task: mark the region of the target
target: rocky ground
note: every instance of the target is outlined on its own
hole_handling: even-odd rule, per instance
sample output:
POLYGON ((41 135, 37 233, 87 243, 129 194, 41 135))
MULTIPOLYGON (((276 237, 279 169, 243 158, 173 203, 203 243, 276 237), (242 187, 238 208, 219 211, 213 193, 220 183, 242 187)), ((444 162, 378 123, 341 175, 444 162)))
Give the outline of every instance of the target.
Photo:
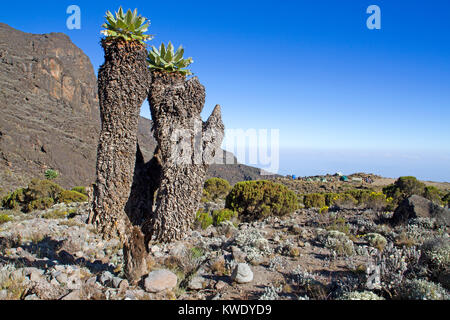
POLYGON ((7 212, 13 219, 0 225, 0 299, 23 299, 27 300, 50 299, 76 300, 81 299, 133 300, 154 299, 322 299, 379 299, 392 297, 400 285, 409 288, 399 292, 401 298, 448 299, 448 293, 442 286, 448 283, 448 272, 445 279, 431 282, 428 269, 420 263, 423 259, 424 242, 437 237, 442 243, 438 246, 447 250, 441 255, 448 264, 448 230, 446 226, 437 226, 432 219, 424 218, 413 219, 405 226, 393 227, 387 221, 393 213, 377 213, 371 210, 357 209, 341 209, 334 212, 322 213, 315 209, 302 209, 284 218, 270 217, 263 221, 235 224, 227 221, 218 227, 192 231, 185 240, 170 244, 153 244, 147 260, 151 273, 136 284, 129 284, 122 272, 122 245, 116 240, 104 241, 86 221, 87 203, 69 205, 59 204, 47 210, 29 213, 7 212), (369 282, 371 269, 381 267, 384 272, 378 284, 369 282), (386 256, 391 257, 386 265, 386 256))

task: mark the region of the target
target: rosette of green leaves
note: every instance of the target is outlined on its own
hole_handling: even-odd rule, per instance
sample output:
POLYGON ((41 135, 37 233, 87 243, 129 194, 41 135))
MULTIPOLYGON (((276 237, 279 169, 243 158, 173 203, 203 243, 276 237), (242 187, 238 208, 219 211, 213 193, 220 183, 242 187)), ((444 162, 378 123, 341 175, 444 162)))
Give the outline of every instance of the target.
POLYGON ((153 36, 144 33, 148 31, 150 23, 148 19, 137 14, 137 8, 133 12, 129 9, 125 15, 123 10, 121 6, 114 16, 109 10, 106 14, 106 23, 101 26, 106 29, 101 32, 106 36, 113 38, 122 38, 127 41, 138 41, 144 44, 144 41, 152 40, 153 36))
POLYGON ((175 53, 174 51, 174 47, 170 41, 166 48, 163 42, 158 50, 155 46, 152 46, 152 50, 149 53, 148 61, 149 63, 150 69, 162 70, 170 73, 177 72, 183 75, 191 75, 192 73, 187 67, 194 62, 192 58, 183 59, 184 49, 181 45, 175 53))

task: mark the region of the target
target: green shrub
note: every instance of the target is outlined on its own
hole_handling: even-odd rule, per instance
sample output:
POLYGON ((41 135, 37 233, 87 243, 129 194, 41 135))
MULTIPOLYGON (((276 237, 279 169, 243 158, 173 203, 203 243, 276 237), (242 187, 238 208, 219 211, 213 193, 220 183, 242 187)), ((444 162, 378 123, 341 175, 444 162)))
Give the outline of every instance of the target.
POLYGON ((337 198, 334 202, 334 205, 340 208, 351 208, 355 207, 358 203, 358 202, 352 195, 347 193, 342 193, 344 194, 339 194, 338 199, 337 198))
POLYGON ((47 169, 49 170, 46 170, 44 174, 46 179, 48 180, 52 180, 56 179, 59 175, 58 171, 51 169, 47 169))
POLYGON ((203 229, 207 228, 211 225, 218 227, 223 222, 227 221, 231 221, 236 218, 237 218, 238 214, 237 212, 227 209, 218 210, 214 211, 210 214, 201 210, 197 212, 195 224, 203 229))
POLYGON ((205 254, 205 250, 200 247, 193 247, 189 249, 188 253, 190 257, 194 259, 198 259, 202 258, 205 254))
POLYGON ((209 201, 215 201, 218 199, 223 199, 228 195, 232 188, 228 181, 224 179, 218 178, 211 178, 206 181, 204 185, 204 191, 203 195, 206 200, 209 201))
POLYGON ((383 188, 383 193, 388 197, 393 198, 394 202, 398 203, 411 196, 416 195, 423 196, 425 192, 425 184, 417 180, 415 177, 408 176, 406 177, 401 177, 393 184, 383 188))
POLYGON ((444 204, 445 205, 450 206, 450 193, 447 193, 442 199, 442 200, 444 204))
POLYGON ((344 193, 350 194, 355 200, 357 200, 358 205, 365 204, 369 199, 372 192, 371 190, 366 190, 356 189, 352 189, 354 190, 349 190, 344 193))
POLYGON ((201 227, 202 229, 206 229, 211 225, 213 224, 213 219, 209 213, 202 210, 199 210, 196 215, 195 225, 201 227))
POLYGON ((2 206, 8 209, 15 210, 21 209, 24 212, 30 212, 34 210, 44 210, 49 208, 58 202, 63 203, 80 202, 84 202, 88 200, 88 197, 84 194, 78 192, 65 190, 57 184, 49 180, 32 179, 27 188, 18 189, 2 199, 2 206))
POLYGON ((214 211, 212 214, 213 223, 215 226, 219 226, 222 222, 229 221, 230 221, 238 216, 237 212, 227 209, 221 209, 223 210, 214 211))
POLYGON ((304 204, 305 208, 321 208, 326 206, 326 203, 324 194, 317 193, 314 193, 310 194, 306 194, 304 197, 304 204))
POLYGON ((369 192, 367 197, 362 204, 364 207, 369 208, 376 210, 383 210, 389 207, 390 201, 391 203, 392 198, 387 198, 385 194, 381 192, 369 192))
POLYGON ((67 211, 59 210, 55 210, 48 212, 42 215, 41 217, 44 219, 64 219, 68 216, 68 212, 67 211))
POLYGON ((325 206, 321 208, 319 212, 321 214, 325 214, 329 212, 329 207, 327 206, 325 206))
POLYGON ((64 189, 57 184, 49 180, 32 179, 25 192, 26 196, 25 201, 30 202, 37 199, 46 198, 51 198, 56 200, 58 196, 64 189))
POLYGON ((79 186, 72 188, 71 191, 74 191, 85 195, 88 196, 88 194, 86 189, 87 188, 82 186, 79 186))
POLYGON ((13 220, 12 219, 9 215, 4 214, 0 214, 0 225, 6 223, 13 220))
POLYGON ((283 185, 268 181, 263 180, 261 181, 248 181, 237 183, 226 198, 226 208, 237 212, 239 216, 245 220, 260 219, 271 215, 282 216, 295 211, 298 207, 298 200, 296 194, 283 185))
POLYGON ((368 241, 369 245, 373 247, 378 249, 379 251, 383 251, 387 243, 387 242, 386 238, 379 234, 375 233, 370 233, 365 235, 365 239, 368 241))
POLYGON ((339 194, 335 193, 326 193, 324 194, 325 200, 325 205, 329 207, 330 207, 335 203, 333 202, 339 198, 339 194))
POLYGON ((58 199, 57 197, 59 203, 66 203, 66 204, 74 202, 84 202, 88 201, 88 197, 85 195, 75 191, 64 190, 59 194, 58 199))
POLYGON ((55 203, 58 196, 64 189, 55 183, 49 180, 32 179, 27 188, 18 189, 6 196, 2 202, 2 206, 12 210, 16 210, 20 209, 24 212, 29 212, 33 210, 42 210, 48 208, 55 203))
POLYGON ((53 206, 54 205, 54 201, 53 198, 47 197, 43 198, 40 198, 36 200, 31 201, 30 203, 26 204, 26 212, 30 212, 36 210, 44 210, 49 208, 53 206))
POLYGON ((16 210, 20 208, 20 204, 24 202, 25 202, 25 189, 21 188, 19 189, 18 189, 6 196, 2 199, 2 207, 13 210, 16 210))
POLYGON ((424 190, 424 192, 423 196, 427 199, 440 205, 444 203, 443 202, 441 198, 441 191, 437 188, 433 186, 426 186, 424 190))

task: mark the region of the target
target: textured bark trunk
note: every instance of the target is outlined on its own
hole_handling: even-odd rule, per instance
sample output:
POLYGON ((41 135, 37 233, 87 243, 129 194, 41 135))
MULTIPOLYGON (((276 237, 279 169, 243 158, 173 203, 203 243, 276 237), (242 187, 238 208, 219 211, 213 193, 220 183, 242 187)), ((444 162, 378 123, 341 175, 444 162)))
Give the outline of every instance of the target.
POLYGON ((118 40, 110 42, 103 40, 102 45, 105 52, 105 62, 100 68, 98 78, 99 99, 102 125, 98 147, 97 162, 97 176, 96 183, 93 188, 93 198, 89 221, 95 225, 100 233, 107 239, 118 235, 123 243, 126 263, 132 270, 128 270, 129 274, 137 275, 145 262, 145 256, 142 252, 143 244, 139 242, 143 236, 138 229, 134 228, 124 210, 130 195, 136 159, 137 137, 140 109, 147 95, 151 77, 146 60, 147 54, 144 46, 137 42, 127 42, 118 40))
POLYGON ((153 162, 157 164, 159 179, 152 179, 151 189, 154 193, 151 203, 153 208, 153 215, 145 221, 142 229, 146 237, 146 242, 152 240, 166 242, 181 239, 191 227, 202 196, 202 191, 208 167, 212 162, 222 142, 224 134, 224 126, 221 119, 220 105, 216 107, 206 123, 201 121, 201 114, 205 101, 205 89, 196 78, 186 81, 184 76, 154 71, 152 76, 153 80, 150 87, 149 100, 152 117, 154 124, 154 136, 158 143, 158 149, 153 162))

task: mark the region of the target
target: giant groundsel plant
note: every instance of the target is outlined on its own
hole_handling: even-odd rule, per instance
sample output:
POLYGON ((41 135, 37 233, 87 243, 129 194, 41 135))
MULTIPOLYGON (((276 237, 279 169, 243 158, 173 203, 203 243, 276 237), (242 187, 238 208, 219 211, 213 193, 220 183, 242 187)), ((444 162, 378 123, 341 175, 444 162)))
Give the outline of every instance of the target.
POLYGON ((106 14, 106 23, 102 27, 106 29, 101 32, 106 36, 113 38, 121 38, 127 41, 132 41, 136 40, 144 44, 144 41, 147 41, 153 39, 153 35, 143 34, 148 31, 150 23, 148 19, 137 14, 137 8, 133 12, 129 9, 125 15, 123 10, 121 6, 114 16, 109 10, 106 14))
POLYGON ((162 43, 158 50, 154 45, 151 51, 149 51, 148 61, 149 63, 150 69, 162 70, 170 73, 177 72, 183 75, 190 75, 192 74, 190 70, 186 68, 194 62, 192 58, 183 59, 184 49, 181 45, 175 53, 174 51, 174 47, 170 41, 167 47, 162 43))

